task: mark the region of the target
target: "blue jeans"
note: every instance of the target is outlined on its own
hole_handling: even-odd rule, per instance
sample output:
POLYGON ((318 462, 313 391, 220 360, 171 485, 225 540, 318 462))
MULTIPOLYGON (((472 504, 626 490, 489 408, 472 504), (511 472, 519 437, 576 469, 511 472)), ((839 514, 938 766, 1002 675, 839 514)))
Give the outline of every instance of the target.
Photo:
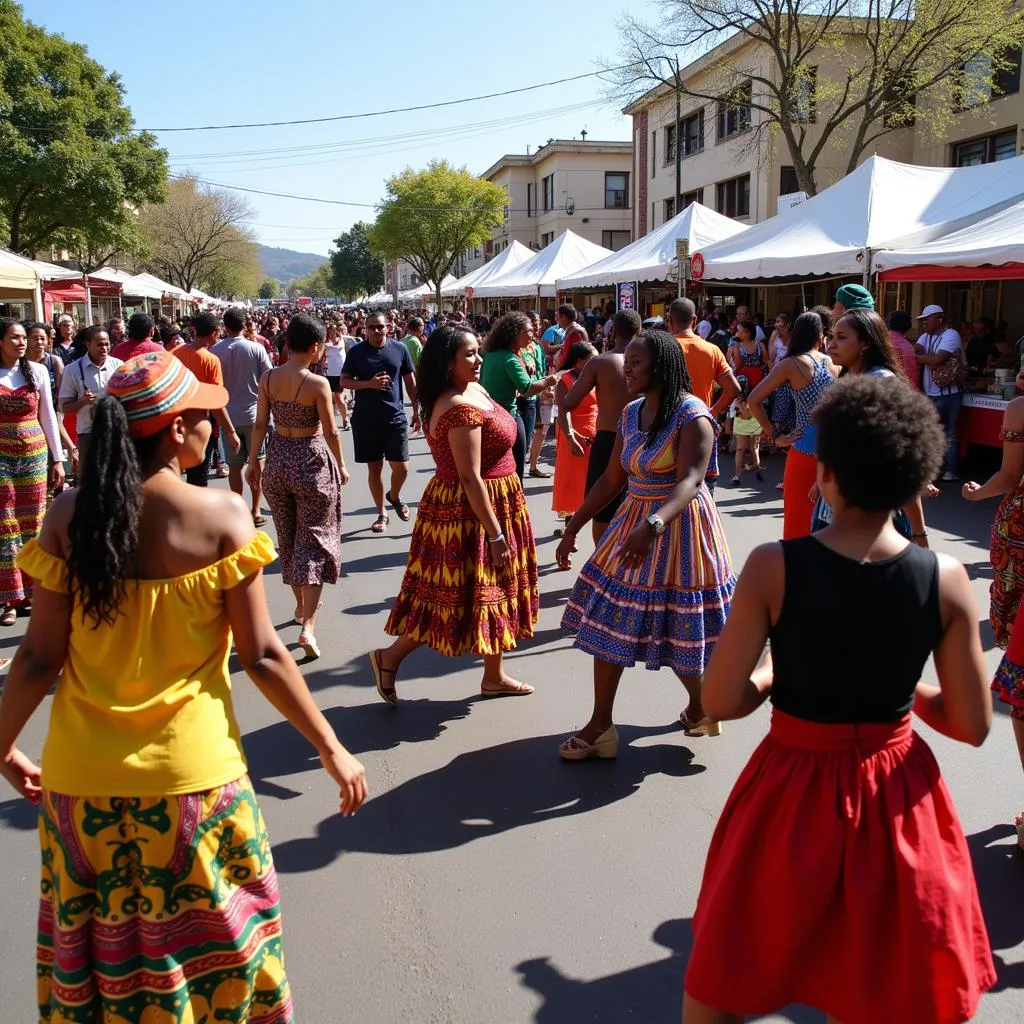
POLYGON ((962 402, 962 394, 959 390, 948 395, 934 396, 928 396, 934 405, 938 414, 946 436, 947 444, 946 456, 944 464, 944 472, 956 475, 958 471, 958 462, 957 421, 962 402))
POLYGON ((529 398, 517 398, 517 410, 524 424, 526 451, 529 453, 538 413, 538 398, 536 396, 529 398))

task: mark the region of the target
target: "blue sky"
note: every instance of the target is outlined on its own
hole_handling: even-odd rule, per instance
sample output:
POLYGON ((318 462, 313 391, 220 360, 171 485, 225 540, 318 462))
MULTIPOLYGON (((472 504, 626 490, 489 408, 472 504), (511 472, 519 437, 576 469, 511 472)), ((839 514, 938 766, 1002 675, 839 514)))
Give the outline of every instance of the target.
MULTIPOLYGON (((399 0, 376 4, 314 0, 176 0, 22 0, 26 17, 87 47, 92 57, 120 74, 138 127, 152 128, 312 118, 401 107, 497 92, 588 72, 616 51, 615 19, 628 0, 535 0, 428 3, 399 0)), ((199 132, 157 132, 170 154, 172 174, 187 170, 218 183, 370 204, 382 198, 384 180, 391 174, 441 156, 480 173, 504 153, 536 148, 550 137, 573 138, 585 127, 591 139, 629 140, 630 121, 602 100, 597 78, 439 110, 303 126, 199 132)), ((360 219, 373 219, 373 210, 251 195, 254 232, 266 244, 326 254, 336 233, 360 219)))

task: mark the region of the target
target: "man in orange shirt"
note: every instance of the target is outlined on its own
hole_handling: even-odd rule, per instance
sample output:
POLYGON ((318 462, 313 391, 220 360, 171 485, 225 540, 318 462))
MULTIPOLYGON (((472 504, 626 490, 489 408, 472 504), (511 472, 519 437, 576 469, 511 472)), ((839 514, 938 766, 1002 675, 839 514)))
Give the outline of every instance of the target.
MULTIPOLYGON (((220 318, 211 312, 202 312, 193 321, 196 337, 194 342, 176 347, 172 353, 189 368, 200 382, 223 385, 223 374, 220 360, 208 350, 220 339, 220 318)), ((215 446, 219 443, 217 433, 212 431, 203 463, 185 471, 187 483, 206 488, 215 446)), ((237 453, 240 447, 240 440, 226 409, 222 408, 212 413, 233 452, 237 453)))
POLYGON ((671 302, 668 311, 668 330, 677 338, 683 351, 692 386, 692 393, 706 404, 716 418, 728 409, 733 400, 740 394, 740 386, 724 355, 717 345, 702 340, 694 331, 696 320, 696 310, 693 302, 686 298, 677 298, 671 302), (722 390, 718 398, 712 405, 713 395, 716 385, 722 390))

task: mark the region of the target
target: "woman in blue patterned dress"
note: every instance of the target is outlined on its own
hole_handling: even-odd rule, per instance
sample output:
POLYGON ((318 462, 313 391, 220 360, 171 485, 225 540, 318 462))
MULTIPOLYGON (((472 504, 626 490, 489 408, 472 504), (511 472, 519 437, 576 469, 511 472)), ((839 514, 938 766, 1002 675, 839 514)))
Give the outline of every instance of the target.
POLYGON ((622 412, 610 464, 570 521, 555 556, 561 569, 569 569, 575 537, 591 518, 628 484, 627 496, 574 586, 561 624, 576 635, 575 646, 594 657, 594 709, 587 726, 560 746, 565 760, 616 756, 619 735, 612 722, 613 701, 623 670, 641 661, 649 671, 670 666, 688 691, 689 705, 679 717, 688 735, 719 735, 721 726, 704 716, 700 688, 702 675, 728 612, 735 580, 721 522, 704 478, 717 476, 717 425, 708 408, 690 393, 690 382, 681 348, 671 334, 653 329, 642 334, 625 349, 625 380, 628 393, 635 398, 622 412))

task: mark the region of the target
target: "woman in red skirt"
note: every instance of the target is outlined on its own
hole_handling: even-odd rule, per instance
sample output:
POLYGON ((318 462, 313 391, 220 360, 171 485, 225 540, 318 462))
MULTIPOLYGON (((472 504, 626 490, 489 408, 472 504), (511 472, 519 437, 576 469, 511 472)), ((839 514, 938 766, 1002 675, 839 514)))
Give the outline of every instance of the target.
POLYGON ((685 980, 685 1024, 724 1024, 798 1003, 813 1006, 841 1024, 955 1024, 970 1019, 995 974, 966 842, 933 754, 911 727, 910 711, 953 740, 979 745, 988 734, 992 712, 977 623, 979 618, 965 569, 954 560, 908 543, 891 525, 892 512, 917 495, 940 469, 945 445, 939 420, 927 400, 900 382, 853 375, 830 388, 816 409, 818 490, 833 509, 832 525, 812 536, 763 546, 752 552, 736 589, 732 610, 704 678, 704 711, 718 721, 750 715, 767 697, 773 702, 771 731, 751 758, 726 803, 711 843, 694 920, 695 941, 685 980), (919 684, 926 661, 933 653, 940 686, 919 684), (773 671, 755 670, 766 639, 771 641, 773 671), (833 628, 808 628, 815 621, 833 628))
MULTIPOLYGON (((1008 705, 1014 734, 1022 765, 1024 768, 1024 603, 1016 615, 1010 636, 1008 649, 1002 659, 992 684, 992 689, 1003 703, 1008 705)), ((1024 850, 1024 811, 1016 816, 1015 824, 1019 846, 1024 850)))

